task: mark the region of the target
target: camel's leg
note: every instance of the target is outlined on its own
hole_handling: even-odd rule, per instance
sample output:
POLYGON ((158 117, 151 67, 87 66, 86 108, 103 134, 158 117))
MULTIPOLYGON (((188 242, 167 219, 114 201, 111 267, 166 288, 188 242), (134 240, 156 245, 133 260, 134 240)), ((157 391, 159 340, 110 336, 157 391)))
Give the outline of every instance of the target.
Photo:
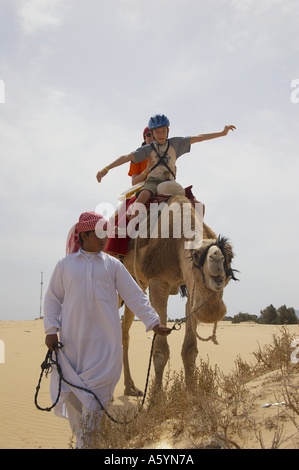
POLYGON ((194 382, 194 376, 196 365, 196 361, 198 353, 196 333, 192 327, 192 323, 191 318, 187 318, 190 313, 189 302, 189 298, 186 305, 186 313, 185 334, 184 341, 182 347, 181 355, 184 367, 185 375, 186 387, 190 388, 194 382))
MULTIPOLYGON (((159 280, 151 280, 149 287, 149 297, 151 304, 155 309, 159 315, 161 324, 166 325, 167 323, 167 308, 168 298, 171 290, 171 286, 166 282, 159 280)), ((155 372, 155 386, 162 388, 163 373, 170 356, 169 346, 167 341, 167 337, 156 335, 153 350, 153 360, 155 372)))
POLYGON ((122 320, 122 335, 123 357, 123 361, 124 383, 124 395, 135 396, 143 396, 143 392, 136 387, 133 380, 131 376, 129 364, 129 339, 130 341, 129 331, 133 322, 134 318, 134 314, 125 304, 124 314, 122 320))

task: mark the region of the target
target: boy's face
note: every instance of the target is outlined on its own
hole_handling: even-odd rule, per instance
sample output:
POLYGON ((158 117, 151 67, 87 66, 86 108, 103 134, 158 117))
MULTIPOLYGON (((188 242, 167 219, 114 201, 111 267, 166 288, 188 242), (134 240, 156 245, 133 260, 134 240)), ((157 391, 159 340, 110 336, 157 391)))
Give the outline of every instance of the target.
POLYGON ((152 131, 154 139, 158 144, 163 144, 166 142, 168 135, 168 127, 164 126, 156 129, 153 129, 152 131))

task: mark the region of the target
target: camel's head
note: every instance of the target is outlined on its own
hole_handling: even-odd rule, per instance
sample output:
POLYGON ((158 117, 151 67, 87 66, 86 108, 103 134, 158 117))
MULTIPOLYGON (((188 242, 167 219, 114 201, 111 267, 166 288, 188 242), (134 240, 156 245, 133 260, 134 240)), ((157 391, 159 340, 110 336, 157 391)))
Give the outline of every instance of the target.
POLYGON ((201 243, 199 247, 193 250, 192 257, 193 266, 202 272, 203 280, 207 288, 215 292, 223 290, 230 280, 230 279, 237 280, 234 275, 235 270, 231 268, 231 265, 234 255, 232 248, 227 238, 219 236, 217 239, 204 239, 201 243))

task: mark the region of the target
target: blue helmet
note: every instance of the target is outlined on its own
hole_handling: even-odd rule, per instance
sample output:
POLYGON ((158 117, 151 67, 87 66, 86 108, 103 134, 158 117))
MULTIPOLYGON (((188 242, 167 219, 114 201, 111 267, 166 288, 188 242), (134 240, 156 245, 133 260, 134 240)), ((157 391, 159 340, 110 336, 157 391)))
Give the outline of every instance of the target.
POLYGON ((163 114, 156 114, 149 119, 148 126, 150 130, 166 126, 167 127, 171 126, 170 125, 170 122, 168 118, 163 114))

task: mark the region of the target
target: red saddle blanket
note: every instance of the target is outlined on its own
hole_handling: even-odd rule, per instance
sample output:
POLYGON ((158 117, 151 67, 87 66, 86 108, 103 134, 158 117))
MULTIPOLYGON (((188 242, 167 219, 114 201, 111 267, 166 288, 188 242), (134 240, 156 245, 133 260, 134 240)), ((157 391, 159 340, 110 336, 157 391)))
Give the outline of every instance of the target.
MULTIPOLYGON (((104 250, 104 251, 109 253, 113 255, 126 255, 130 238, 127 234, 125 237, 119 237, 116 233, 114 237, 108 237, 104 250)), ((167 201, 171 196, 167 195, 159 195, 161 194, 155 196, 148 201, 146 205, 147 209, 151 203, 159 203, 163 201, 167 201)), ((124 212, 126 213, 130 205, 132 205, 136 200, 136 194, 130 198, 125 200, 119 210, 120 213, 124 212), (125 211, 123 210, 125 205, 125 211)), ((195 202, 195 198, 192 192, 192 186, 188 186, 190 187, 185 188, 185 196, 193 203, 195 202)), ((124 215, 121 219, 118 219, 116 215, 115 225, 117 228, 120 224, 120 220, 122 220, 122 226, 125 224, 127 226, 129 219, 124 215), (125 222, 123 218, 123 217, 125 218, 125 222)))

